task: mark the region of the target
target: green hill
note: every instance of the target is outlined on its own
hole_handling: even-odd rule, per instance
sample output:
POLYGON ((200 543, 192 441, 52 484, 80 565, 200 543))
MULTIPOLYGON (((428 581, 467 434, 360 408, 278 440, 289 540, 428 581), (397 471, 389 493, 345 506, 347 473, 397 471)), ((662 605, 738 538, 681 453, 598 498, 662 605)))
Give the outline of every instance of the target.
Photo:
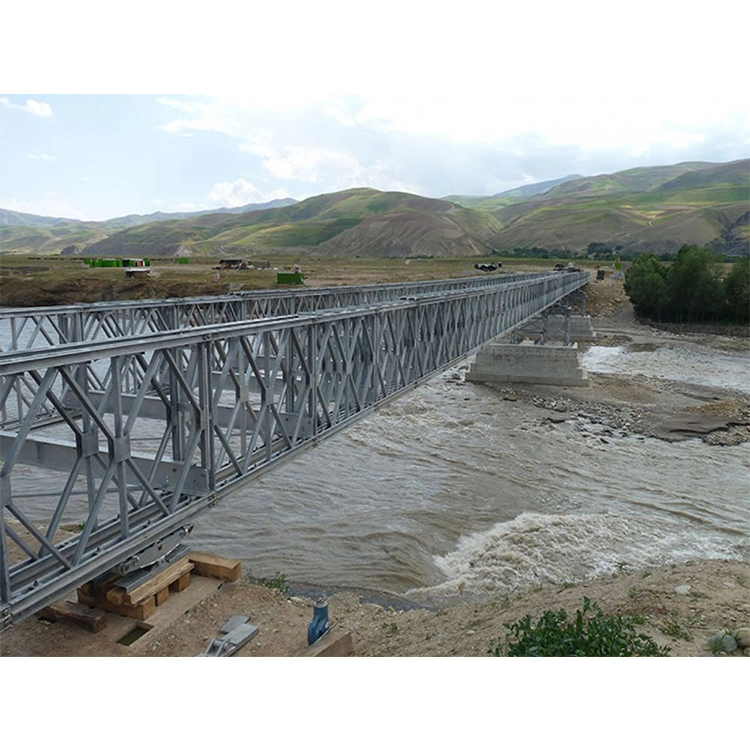
POLYGON ((456 195, 448 196, 444 199, 466 208, 482 208, 491 211, 532 197, 545 192, 558 185, 582 178, 582 175, 575 174, 561 178, 525 185, 498 193, 492 196, 474 196, 456 195))
POLYGON ((517 248, 538 247, 582 253, 590 243, 602 243, 611 250, 675 252, 684 244, 708 244, 729 255, 747 255, 750 241, 750 159, 721 164, 698 162, 630 169, 608 175, 551 181, 492 196, 453 196, 449 199, 436 199, 400 192, 383 192, 366 187, 317 196, 287 205, 242 211, 235 209, 171 218, 163 213, 155 220, 118 229, 117 221, 132 223, 140 218, 124 217, 106 222, 76 222, 3 212, 0 217, 26 224, 0 226, 1 252, 82 253, 89 256, 163 256, 189 254, 225 257, 285 253, 339 257, 452 257, 511 252, 517 248))
POLYGON ((707 162, 685 162, 676 165, 634 168, 614 173, 582 178, 569 181, 557 186, 546 192, 545 197, 554 199, 565 196, 587 196, 649 191, 658 188, 666 182, 692 171, 718 166, 707 162))
POLYGON ((0 209, 0 252, 13 253, 54 254, 64 252, 79 252, 87 246, 100 241, 118 230, 160 222, 203 216, 208 213, 227 214, 241 214, 247 212, 291 205, 297 202, 293 198, 275 200, 262 204, 250 204, 234 208, 223 208, 210 212, 202 211, 175 213, 158 212, 147 215, 132 214, 97 222, 91 221, 87 222, 64 218, 40 216, 0 209))
POLYGON ((489 214, 459 207, 447 201, 398 192, 381 192, 367 187, 340 192, 313 197, 290 206, 238 215, 211 214, 189 219, 144 225, 123 230, 87 247, 85 255, 147 256, 170 255, 178 253, 241 255, 272 250, 292 249, 298 253, 371 257, 401 257, 418 255, 453 256, 482 254, 491 251, 485 240, 501 229, 499 222, 489 214))
POLYGON ((74 245, 79 249, 107 237, 107 231, 95 223, 73 222, 47 227, 23 226, 0 226, 0 252, 9 253, 58 254, 66 248, 74 245))
POLYGON ((717 250, 732 255, 748 254, 748 227, 750 159, 721 165, 693 162, 666 167, 643 168, 567 182, 531 199, 491 211, 504 227, 489 240, 498 250, 509 251, 515 248, 536 246, 554 250, 583 251, 590 242, 602 242, 613 249, 618 246, 627 251, 675 252, 683 244, 710 244, 717 250))

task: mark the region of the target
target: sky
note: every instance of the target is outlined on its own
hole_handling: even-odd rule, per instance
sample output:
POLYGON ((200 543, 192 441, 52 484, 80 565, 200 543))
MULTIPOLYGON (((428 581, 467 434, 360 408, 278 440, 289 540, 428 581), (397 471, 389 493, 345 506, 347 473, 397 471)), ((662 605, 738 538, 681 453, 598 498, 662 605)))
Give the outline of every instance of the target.
POLYGON ((635 167, 691 161, 723 162, 750 156, 750 111, 745 54, 748 11, 744 4, 722 0, 702 5, 659 1, 613 4, 583 0, 515 4, 468 1, 457 3, 382 0, 378 4, 291 1, 269 7, 230 2, 192 5, 167 1, 120 5, 74 0, 70 3, 5 9, 0 69, 0 209, 97 221, 122 215, 232 207, 287 197, 298 199, 361 186, 441 197, 452 194, 490 195, 521 185, 574 174, 595 175, 635 167))

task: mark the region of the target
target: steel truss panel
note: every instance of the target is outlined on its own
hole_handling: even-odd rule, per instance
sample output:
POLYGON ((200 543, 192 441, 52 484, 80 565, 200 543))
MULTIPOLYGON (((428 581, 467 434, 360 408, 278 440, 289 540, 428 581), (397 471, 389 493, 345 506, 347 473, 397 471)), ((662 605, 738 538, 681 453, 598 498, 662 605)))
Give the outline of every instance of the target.
POLYGON ((415 298, 252 321, 223 322, 193 327, 4 353, 0 358, 0 619, 18 622, 75 587, 173 533, 242 484, 314 442, 326 438, 474 350, 488 340, 519 325, 588 282, 588 273, 538 275, 501 284, 433 291, 415 298))
POLYGON ((506 274, 459 279, 353 286, 312 288, 296 290, 257 290, 226 295, 158 300, 107 302, 62 306, 0 309, 0 341, 6 350, 48 347, 80 341, 97 341, 161 331, 306 313, 336 308, 348 308, 391 301, 406 297, 447 292, 463 289, 487 289, 514 283, 519 280, 546 276, 540 274, 506 274))

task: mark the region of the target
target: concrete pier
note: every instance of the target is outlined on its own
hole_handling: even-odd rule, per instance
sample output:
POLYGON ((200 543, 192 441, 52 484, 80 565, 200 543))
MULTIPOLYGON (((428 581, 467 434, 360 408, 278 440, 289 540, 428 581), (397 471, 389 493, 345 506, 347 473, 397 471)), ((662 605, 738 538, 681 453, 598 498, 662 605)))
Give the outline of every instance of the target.
POLYGON ((480 350, 466 377, 466 381, 490 383, 518 383, 575 386, 588 386, 588 381, 585 371, 579 365, 577 344, 566 346, 557 344, 536 345, 528 340, 519 344, 501 343, 491 343, 480 350))
MULTIPOLYGON (((564 341, 566 325, 569 320, 569 341, 574 342, 589 343, 597 340, 590 316, 578 315, 572 315, 568 317, 556 315, 548 315, 547 320, 546 341, 564 341)), ((515 330, 513 336, 519 339, 528 338, 535 340, 539 338, 543 329, 543 319, 538 317, 515 330)))

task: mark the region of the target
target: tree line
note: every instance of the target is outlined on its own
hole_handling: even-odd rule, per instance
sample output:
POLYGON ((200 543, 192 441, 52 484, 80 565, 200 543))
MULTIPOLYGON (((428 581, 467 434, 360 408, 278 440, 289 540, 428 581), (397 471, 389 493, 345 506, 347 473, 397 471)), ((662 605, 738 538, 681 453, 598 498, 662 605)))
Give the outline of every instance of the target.
MULTIPOLYGON (((553 259, 564 260, 585 258, 591 260, 602 262, 609 262, 621 260, 633 260, 642 254, 641 250, 634 248, 627 248, 620 244, 612 246, 604 242, 597 241, 588 243, 585 251, 561 249, 551 249, 535 246, 516 247, 512 249, 494 249, 490 252, 493 256, 538 259, 553 259)), ((660 261, 670 262, 676 261, 677 252, 662 251, 655 255, 660 261)), ((726 255, 716 256, 725 262, 735 262, 737 257, 726 255)))
POLYGON ((750 259, 744 258, 734 263, 730 272, 724 276, 723 267, 710 248, 685 244, 679 251, 673 263, 666 267, 654 253, 646 253, 639 255, 625 272, 625 290, 639 315, 660 321, 689 323, 724 322, 743 324, 750 322, 750 259))

